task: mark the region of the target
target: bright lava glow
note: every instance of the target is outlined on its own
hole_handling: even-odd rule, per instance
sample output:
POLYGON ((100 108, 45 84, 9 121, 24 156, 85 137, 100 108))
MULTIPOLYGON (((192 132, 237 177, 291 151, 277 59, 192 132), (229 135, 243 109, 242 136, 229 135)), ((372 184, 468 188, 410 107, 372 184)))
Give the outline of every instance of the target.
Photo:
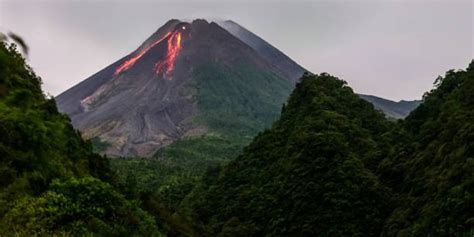
POLYGON ((115 76, 119 75, 122 72, 128 69, 134 65, 143 55, 156 45, 158 44, 166 38, 172 33, 168 32, 167 34, 149 46, 142 50, 137 54, 124 62, 115 70, 114 75, 115 76))
POLYGON ((182 36, 181 32, 177 31, 175 31, 168 40, 168 48, 166 57, 163 61, 159 61, 155 66, 157 75, 158 74, 163 74, 164 79, 171 79, 171 75, 174 69, 175 65, 175 61, 177 56, 181 50, 181 40, 182 36))

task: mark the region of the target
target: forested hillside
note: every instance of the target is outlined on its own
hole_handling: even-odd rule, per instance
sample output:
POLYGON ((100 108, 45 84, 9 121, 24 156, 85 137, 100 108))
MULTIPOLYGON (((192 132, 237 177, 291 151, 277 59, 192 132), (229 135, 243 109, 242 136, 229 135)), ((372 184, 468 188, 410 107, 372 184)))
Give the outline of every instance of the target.
POLYGON ((380 154, 374 151, 381 149, 375 140, 390 129, 390 122, 386 121, 383 114, 374 110, 372 105, 356 96, 345 82, 326 74, 317 76, 307 75, 298 83, 287 104, 282 110, 281 118, 273 127, 257 136, 251 145, 245 149, 244 154, 224 168, 215 181, 211 179, 206 191, 195 195, 196 200, 193 207, 199 220, 204 224, 211 235, 220 234, 227 236, 258 236, 265 235, 282 236, 301 235, 346 236, 377 236, 390 210, 390 197, 386 189, 368 168, 372 161, 379 159, 380 154))
POLYGON ((396 122, 389 121, 370 104, 356 96, 345 82, 327 74, 315 75, 305 75, 282 110, 281 118, 268 130, 258 135, 237 159, 220 170, 210 170, 200 186, 186 198, 182 212, 187 213, 210 236, 379 236, 471 236, 474 231, 474 196, 474 146, 474 63, 465 71, 448 71, 445 77, 437 79, 433 90, 425 94, 423 103, 407 119, 396 122))
POLYGON ((436 88, 424 95, 424 102, 403 121, 399 124, 399 128, 396 133, 392 133, 392 143, 391 154, 380 163, 378 171, 385 183, 398 195, 397 206, 385 224, 384 235, 393 236, 397 233, 406 236, 455 236, 459 235, 472 236, 474 232, 474 60, 465 71, 448 71, 444 77, 439 77, 435 83, 436 88))
POLYGON ((0 43, 0 232, 2 236, 78 236, 95 234, 110 236, 126 236, 135 235, 146 236, 159 235, 153 218, 138 207, 137 203, 128 200, 108 183, 114 179, 106 158, 93 153, 91 144, 81 139, 80 135, 72 126, 68 117, 58 113, 54 100, 43 95, 41 88, 41 81, 26 64, 22 56, 16 52, 15 47, 0 43))

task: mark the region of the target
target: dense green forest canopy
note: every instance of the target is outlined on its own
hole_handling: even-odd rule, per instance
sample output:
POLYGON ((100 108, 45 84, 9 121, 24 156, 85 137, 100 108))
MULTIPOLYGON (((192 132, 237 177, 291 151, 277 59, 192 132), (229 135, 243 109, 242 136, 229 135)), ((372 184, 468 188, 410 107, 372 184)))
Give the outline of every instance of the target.
POLYGON ((425 94, 423 104, 404 120, 392 122, 374 110, 373 106, 357 97, 344 81, 326 74, 304 76, 283 108, 281 118, 268 130, 258 135, 239 157, 221 169, 208 172, 200 186, 185 199, 182 212, 194 219, 209 236, 365 236, 471 236, 474 231, 474 141, 474 62, 464 71, 448 71, 445 76, 437 79, 433 90, 425 94))
POLYGON ((94 234, 114 236, 121 235, 139 235, 143 236, 158 235, 154 219, 138 207, 137 203, 128 200, 108 183, 115 179, 108 163, 108 159, 92 152, 92 144, 83 140, 80 135, 72 126, 68 116, 58 113, 54 99, 45 97, 41 89, 41 81, 25 63, 24 59, 16 50, 13 44, 9 46, 5 43, 0 43, 0 234, 6 236, 61 235, 89 235, 94 234))
POLYGON ((398 234, 417 236, 454 236, 463 234, 467 235, 474 235, 474 60, 465 71, 448 71, 444 77, 440 77, 436 80, 434 89, 424 95, 424 102, 403 121, 401 121, 395 133, 390 134, 392 142, 390 154, 380 162, 377 173, 386 184, 399 196, 396 201, 396 207, 387 221, 384 230, 384 234, 391 236, 398 234))

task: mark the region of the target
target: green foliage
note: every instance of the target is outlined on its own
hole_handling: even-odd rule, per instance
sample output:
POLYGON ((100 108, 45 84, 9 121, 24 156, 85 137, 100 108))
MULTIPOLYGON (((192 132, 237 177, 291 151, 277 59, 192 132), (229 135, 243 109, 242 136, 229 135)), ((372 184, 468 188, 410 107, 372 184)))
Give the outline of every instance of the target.
POLYGON ((195 187, 201 183, 201 178, 206 171, 226 163, 239 154, 242 148, 248 141, 244 140, 230 139, 225 137, 213 135, 187 138, 176 142, 160 150, 153 159, 129 158, 112 159, 111 164, 118 177, 117 185, 128 198, 139 199, 144 203, 144 208, 155 215, 158 223, 162 224, 160 229, 167 230, 171 235, 175 232, 187 235, 195 235, 196 228, 189 225, 188 221, 176 212, 181 208, 182 202, 195 187))
POLYGON ((16 51, 14 47, 7 48, 5 44, 1 42, 0 47, 0 234, 5 235, 31 236, 36 235, 89 235, 93 233, 111 235, 150 235, 157 234, 153 220, 138 208, 136 204, 127 201, 107 184, 89 176, 93 176, 104 181, 114 181, 115 177, 109 167, 107 159, 92 152, 92 146, 90 142, 82 140, 80 135, 72 126, 68 117, 58 113, 54 99, 45 97, 40 89, 41 81, 25 63, 23 58, 16 51), (61 182, 52 180, 66 180, 61 182))
POLYGON ((119 178, 118 185, 129 198, 139 198, 144 194, 158 193, 162 196, 170 196, 167 205, 172 208, 176 208, 179 203, 186 193, 181 194, 183 188, 189 191, 186 187, 197 182, 200 172, 191 168, 179 165, 169 165, 158 160, 137 158, 129 159, 121 158, 111 160, 111 164, 116 173, 119 178))
POLYGON ((110 160, 112 167, 116 172, 118 179, 116 186, 130 199, 141 200, 144 209, 155 216, 160 229, 169 234, 173 235, 177 233, 188 235, 195 232, 194 227, 190 226, 187 220, 181 218, 177 211, 180 207, 182 201, 199 182, 204 168, 213 165, 214 162, 201 161, 192 159, 184 162, 167 162, 157 159, 129 158, 119 158, 110 160))
POLYGON ((1 79, 0 86, 3 90, 0 99, 0 147, 0 170, 2 170, 2 180, 0 184, 0 218, 11 208, 12 200, 18 199, 25 195, 37 195, 45 191, 53 178, 93 175, 108 180, 111 176, 107 160, 102 157, 92 153, 90 144, 82 140, 79 133, 74 130, 66 116, 57 112, 54 100, 45 98, 40 89, 40 80, 29 68, 25 66, 24 61, 14 48, 7 49, 3 43, 0 48, 0 71, 1 79))
POLYGON ((4 217, 0 223, 3 228, 2 233, 12 233, 23 235, 71 235, 76 236, 96 234, 102 236, 155 236, 159 235, 156 229, 154 220, 137 206, 137 204, 128 201, 120 194, 115 191, 112 186, 92 177, 78 179, 72 178, 62 182, 58 180, 53 181, 49 190, 38 197, 26 197, 17 201, 13 209, 4 217))
POLYGON ((25 64, 24 59, 21 55, 16 52, 16 47, 13 43, 9 46, 2 42, 0 42, 0 99, 2 99, 7 95, 14 90, 19 89, 25 89, 30 91, 34 95, 36 99, 41 100, 45 100, 40 87, 41 79, 35 75, 33 71, 25 64))
POLYGON ((99 137, 95 137, 91 139, 90 140, 92 144, 93 150, 96 153, 100 153, 105 151, 110 145, 109 143, 102 141, 99 137))
POLYGON ((395 143, 392 153, 381 164, 379 172, 389 185, 400 194, 399 205, 388 220, 384 232, 388 237, 401 233, 405 236, 452 236, 474 232, 474 103, 474 61, 466 71, 448 71, 445 76, 437 79, 436 88, 425 94, 423 103, 406 118, 400 125, 404 139, 395 143))
POLYGON ((220 163, 224 161, 229 161, 240 153, 242 148, 249 143, 250 140, 244 138, 209 134, 201 136, 185 138, 177 141, 174 143, 159 150, 154 157, 161 160, 166 163, 175 164, 198 162, 198 165, 194 167, 198 169, 203 167, 199 164, 201 161, 220 163))
POLYGON ((112 167, 119 179, 118 184, 129 197, 138 198, 141 194, 150 193, 157 193, 165 199, 167 204, 172 210, 176 210, 180 202, 184 197, 199 180, 203 173, 210 167, 219 166, 226 163, 240 154, 242 147, 248 142, 244 140, 230 139, 220 136, 205 135, 205 136, 186 138, 178 141, 158 151, 153 159, 131 158, 126 158, 112 159, 111 162, 112 167))

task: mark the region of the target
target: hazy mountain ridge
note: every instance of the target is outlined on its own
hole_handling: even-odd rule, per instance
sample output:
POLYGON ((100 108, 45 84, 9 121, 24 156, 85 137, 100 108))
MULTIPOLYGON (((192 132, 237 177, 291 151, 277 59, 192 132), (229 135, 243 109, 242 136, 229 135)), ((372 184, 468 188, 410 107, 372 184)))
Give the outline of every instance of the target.
POLYGON ((397 102, 371 95, 357 94, 362 98, 367 101, 373 104, 375 108, 382 111, 389 117, 397 119, 401 119, 404 118, 410 114, 410 112, 417 108, 422 102, 421 100, 416 100, 410 101, 402 100, 397 102))

